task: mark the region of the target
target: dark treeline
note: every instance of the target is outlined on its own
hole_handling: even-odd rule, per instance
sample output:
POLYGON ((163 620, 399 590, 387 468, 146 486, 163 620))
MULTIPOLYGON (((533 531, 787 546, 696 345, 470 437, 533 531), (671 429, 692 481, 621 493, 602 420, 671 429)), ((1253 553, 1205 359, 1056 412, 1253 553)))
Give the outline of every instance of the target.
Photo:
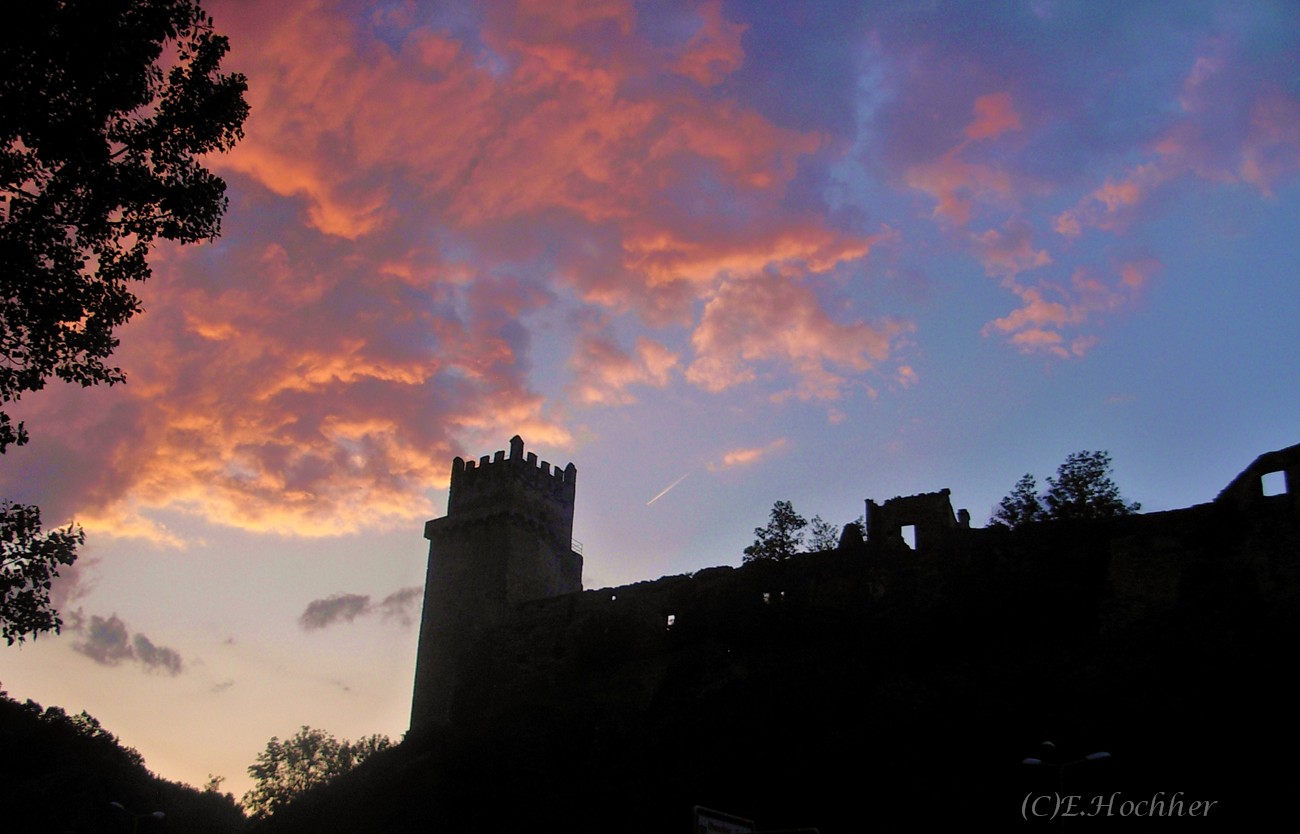
POLYGON ((197 834, 227 834, 244 830, 245 816, 232 796, 162 779, 149 772, 137 750, 124 746, 93 717, 84 712, 73 716, 56 706, 45 708, 33 701, 19 702, 0 690, 0 808, 4 808, 1 830, 18 833, 76 832, 181 831, 197 834), (164 815, 160 821, 148 816, 158 812, 164 815))

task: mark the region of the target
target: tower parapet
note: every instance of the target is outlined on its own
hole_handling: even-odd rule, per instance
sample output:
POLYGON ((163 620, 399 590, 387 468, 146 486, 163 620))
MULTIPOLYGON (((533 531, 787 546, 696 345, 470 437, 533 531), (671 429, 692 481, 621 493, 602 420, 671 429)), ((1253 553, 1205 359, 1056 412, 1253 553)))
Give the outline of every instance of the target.
POLYGON ((426 537, 440 526, 459 524, 489 516, 508 514, 535 528, 559 546, 567 546, 571 541, 577 474, 573 462, 563 469, 538 459, 535 453, 524 454, 524 441, 517 435, 510 440, 510 455, 498 450, 494 456, 484 455, 477 461, 455 457, 452 463, 447 515, 426 524, 426 537))
POLYGON ((510 440, 509 458, 503 450, 475 461, 456 457, 452 462, 447 514, 426 523, 424 536, 430 543, 412 709, 412 730, 450 722, 459 652, 482 630, 500 621, 508 610, 522 602, 581 591, 582 556, 574 551, 572 534, 577 472, 572 462, 563 469, 524 452, 524 441, 517 435, 510 440))

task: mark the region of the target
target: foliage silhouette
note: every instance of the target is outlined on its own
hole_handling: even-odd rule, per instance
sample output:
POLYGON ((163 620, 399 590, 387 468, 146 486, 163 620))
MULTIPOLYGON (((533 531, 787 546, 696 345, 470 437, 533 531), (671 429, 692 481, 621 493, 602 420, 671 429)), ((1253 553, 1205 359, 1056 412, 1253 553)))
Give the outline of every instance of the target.
POLYGON ((391 741, 386 736, 374 735, 353 742, 337 740, 331 733, 304 725, 294 736, 282 742, 274 736, 247 771, 256 783, 243 797, 242 803, 253 818, 267 818, 313 788, 326 784, 350 770, 372 755, 391 746, 391 741))
MULTIPOLYGON (((246 79, 240 74, 219 72, 229 44, 195 0, 41 0, 23 4, 21 15, 11 15, 0 35, 0 407, 42 388, 51 377, 85 386, 123 382, 124 372, 105 363, 119 343, 114 331, 141 309, 130 284, 149 278, 148 250, 156 238, 188 243, 217 237, 226 203, 224 181, 199 164, 203 154, 227 151, 244 135, 246 79)), ((68 559, 51 562, 35 553, 6 565, 6 583, 19 582, 24 565, 35 569, 18 595, 38 609, 18 608, 18 620, 4 619, 6 639, 60 628, 58 614, 49 609, 46 583, 68 559)), ((37 507, 10 504, 1 519, 6 543, 57 541, 63 556, 74 558, 81 532, 70 529, 43 539, 30 537, 28 521, 40 518, 37 507)), ((27 440, 26 426, 0 409, 0 453, 27 440)))
MULTIPOLYGON (((822 519, 819 515, 815 515, 809 524, 808 552, 813 553, 839 549, 844 529, 822 519)), ((861 534, 865 526, 865 516, 860 515, 857 519, 849 523, 846 527, 852 525, 858 527, 858 540, 861 541, 861 534)))
POLYGON ((803 543, 803 530, 808 524, 807 520, 798 514, 789 501, 776 501, 771 511, 769 522, 765 527, 755 528, 756 542, 744 549, 743 563, 765 560, 784 560, 798 553, 803 543))
POLYGON ((819 515, 815 515, 809 525, 809 536, 808 547, 810 552, 818 552, 835 549, 839 545, 840 528, 822 519, 819 515))
POLYGON ((164 811, 167 829, 202 834, 234 834, 245 829, 245 816, 230 794, 206 793, 189 786, 161 779, 149 772, 140 754, 120 741, 89 714, 70 715, 57 705, 46 708, 30 700, 20 704, 0 689, 0 738, 4 739, 0 761, 0 807, 5 808, 4 831, 122 831, 122 811, 112 808, 112 801, 134 812, 164 811))
POLYGON ((34 637, 41 632, 60 629, 61 620, 50 604, 50 592, 53 578, 57 576, 59 567, 72 564, 76 557, 76 547, 84 541, 84 533, 76 527, 42 533, 39 509, 34 506, 2 502, 0 506, 0 632, 9 645, 23 641, 28 634, 34 637))
POLYGON ((1018 480, 1011 493, 1001 500, 992 517, 990 522, 1015 529, 1027 524, 1045 519, 1045 511, 1039 497, 1036 478, 1031 474, 1027 473, 1018 480))
POLYGON ((1048 488, 1043 494, 1038 494, 1036 481, 1032 474, 1026 474, 1018 481, 1010 494, 1001 500, 991 519, 991 523, 1016 529, 1033 522, 1048 520, 1086 520, 1112 518, 1134 514, 1140 511, 1141 503, 1124 501, 1110 475, 1111 459, 1107 451, 1080 451, 1069 455, 1059 467, 1055 477, 1047 478, 1048 488))

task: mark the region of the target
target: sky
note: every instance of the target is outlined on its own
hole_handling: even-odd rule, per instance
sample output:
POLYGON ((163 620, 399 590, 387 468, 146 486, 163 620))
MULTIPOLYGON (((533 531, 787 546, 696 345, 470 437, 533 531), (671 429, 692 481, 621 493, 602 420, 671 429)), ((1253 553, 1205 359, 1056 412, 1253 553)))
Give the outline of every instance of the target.
POLYGON ((380 732, 398 739, 407 727, 427 548, 422 525, 445 511, 451 457, 492 454, 517 433, 544 460, 578 467, 575 537, 583 543, 585 588, 605 587, 739 562, 776 500, 842 525, 875 500, 947 488, 980 526, 1023 473, 1045 478, 1074 450, 1108 449, 1122 494, 1152 512, 1208 501, 1259 453, 1300 443, 1300 11, 1293 2, 792 2, 577 0, 411 3, 211 0, 204 5, 233 46, 223 68, 247 74, 251 112, 238 148, 209 162, 228 184, 229 209, 217 242, 156 248, 140 314, 119 335, 126 384, 89 390, 54 384, 13 407, 33 438, 0 460, 0 496, 41 505, 47 524, 81 523, 88 542, 53 590, 66 628, 0 652, 0 684, 14 697, 90 712, 165 777, 200 785, 213 773, 238 796, 251 785, 245 771, 268 741, 309 725, 348 739, 380 732))

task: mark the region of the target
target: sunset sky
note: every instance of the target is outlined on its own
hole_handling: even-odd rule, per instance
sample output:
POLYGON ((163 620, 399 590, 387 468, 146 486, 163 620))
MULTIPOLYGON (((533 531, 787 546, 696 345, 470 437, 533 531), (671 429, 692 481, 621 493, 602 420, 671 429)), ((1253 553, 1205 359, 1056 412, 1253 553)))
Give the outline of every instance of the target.
POLYGON ((1291 0, 1206 2, 647 2, 592 0, 409 3, 205 2, 233 48, 223 67, 249 77, 246 139, 211 165, 228 181, 230 205, 217 243, 157 249, 143 304, 116 352, 128 384, 91 390, 53 385, 16 406, 33 439, 0 459, 0 496, 41 505, 47 524, 82 523, 88 544, 55 590, 68 627, 0 654, 0 683, 12 696, 94 714, 162 776, 199 785, 216 773, 240 796, 256 753, 307 724, 348 738, 407 729, 426 548, 422 524, 444 512, 450 459, 502 450, 517 432, 543 460, 578 466, 576 538, 584 543, 588 589, 739 562, 777 499, 841 525, 863 513, 863 501, 946 488, 980 525, 1023 473, 1049 476, 1072 450, 1109 449, 1123 495, 1154 511, 1208 501, 1258 454, 1300 441, 1300 11, 1291 0))

